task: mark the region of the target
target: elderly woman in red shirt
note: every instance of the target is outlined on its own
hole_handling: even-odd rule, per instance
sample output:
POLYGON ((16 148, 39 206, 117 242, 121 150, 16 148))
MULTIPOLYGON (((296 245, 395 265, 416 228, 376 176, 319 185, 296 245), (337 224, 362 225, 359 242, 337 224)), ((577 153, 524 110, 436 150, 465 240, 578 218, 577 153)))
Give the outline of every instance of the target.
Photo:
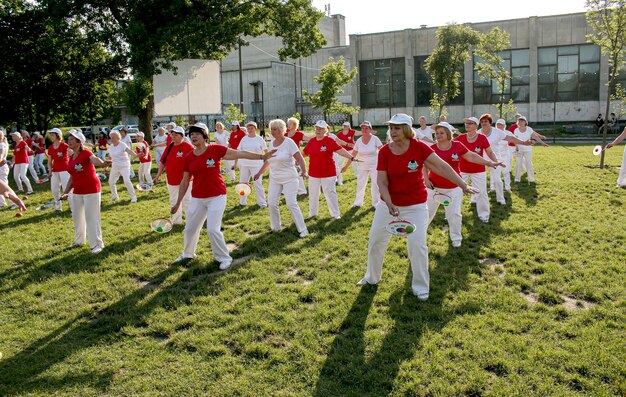
POLYGON ((51 190, 55 203, 55 211, 62 211, 61 196, 61 191, 64 191, 69 181, 70 175, 68 172, 69 154, 69 147, 63 140, 61 129, 54 128, 48 131, 48 136, 52 143, 49 147, 47 152, 48 160, 48 166, 50 174, 51 190))
POLYGON ((427 192, 422 169, 424 165, 460 187, 466 193, 474 193, 478 191, 468 186, 448 164, 436 155, 430 147, 414 138, 415 134, 413 130, 411 117, 405 114, 396 114, 388 121, 392 141, 379 150, 377 167, 378 173, 377 179, 382 199, 377 205, 368 240, 368 257, 366 274, 357 285, 378 284, 381 279, 384 255, 391 236, 385 227, 398 216, 415 224, 416 230, 407 236, 408 254, 413 275, 411 285, 413 294, 421 301, 427 300, 429 296, 428 249, 426 242, 426 235, 428 224, 427 192))

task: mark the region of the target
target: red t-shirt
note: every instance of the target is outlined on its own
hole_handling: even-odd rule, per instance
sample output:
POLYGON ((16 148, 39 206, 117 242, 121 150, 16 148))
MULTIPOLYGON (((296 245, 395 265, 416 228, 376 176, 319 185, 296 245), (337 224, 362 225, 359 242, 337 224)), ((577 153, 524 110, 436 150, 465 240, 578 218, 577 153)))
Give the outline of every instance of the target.
MULTIPOLYGON (((444 151, 438 148, 437 143, 430 146, 438 156, 452 167, 457 174, 460 174, 460 162, 463 155, 468 152, 468 149, 461 143, 457 141, 452 141, 452 145, 449 149, 444 151)), ((457 187, 456 185, 445 178, 435 173, 431 170, 428 175, 429 178, 435 187, 445 189, 451 189, 457 187)))
POLYGON ((170 151, 169 145, 165 150, 160 160, 165 166, 167 173, 166 175, 168 184, 174 186, 180 185, 184 174, 186 161, 185 159, 188 154, 194 150, 193 146, 186 141, 182 141, 180 145, 176 146, 172 146, 170 151), (167 152, 167 158, 165 156, 167 152))
POLYGON ((220 161, 229 149, 225 146, 210 143, 205 152, 198 156, 191 152, 185 158, 185 166, 184 171, 190 173, 194 180, 191 195, 195 198, 208 198, 226 194, 226 187, 220 171, 220 161))
POLYGON ((135 149, 137 154, 138 153, 143 153, 144 155, 140 157, 139 158, 140 163, 148 163, 152 161, 149 145, 145 141, 141 143, 137 143, 137 145, 135 149))
MULTIPOLYGON (((354 145, 354 138, 356 130, 350 129, 347 134, 342 130, 336 134, 337 138, 343 141, 351 144, 354 145)), ((349 146, 345 145, 347 146, 342 146, 342 147, 350 152, 353 148, 353 146, 349 146)))
POLYGON ((100 192, 101 188, 99 178, 97 177, 94 165, 90 162, 90 157, 94 155, 91 151, 83 149, 79 153, 75 159, 70 159, 68 165, 68 171, 72 178, 73 194, 91 194, 100 192))
POLYGON ((35 146, 35 154, 41 154, 45 153, 45 142, 43 138, 41 136, 34 141, 36 145, 35 146))
POLYGON ((304 136, 304 135, 301 131, 297 130, 296 131, 293 136, 289 137, 289 131, 288 131, 283 135, 286 137, 288 137, 292 139, 298 148, 300 148, 301 141, 303 140, 304 136))
POLYGON ((33 142, 32 138, 29 138, 25 140, 25 143, 28 145, 29 149, 33 150, 32 149, 32 142, 33 142))
POLYGON ((98 140, 98 149, 101 150, 107 150, 108 144, 108 140, 105 138, 103 138, 98 140))
POLYGON ((49 146, 47 154, 50 162, 52 162, 52 172, 59 172, 68 171, 68 164, 69 160, 68 151, 68 145, 64 142, 60 142, 59 147, 55 149, 54 144, 49 146))
POLYGON ((333 153, 342 149, 332 138, 325 136, 322 140, 318 140, 315 138, 308 141, 307 145, 303 149, 304 153, 310 157, 309 168, 309 176, 317 178, 323 178, 336 176, 336 166, 333 157, 333 153))
MULTIPOLYGON (((463 144, 469 151, 472 151, 482 157, 484 153, 485 149, 490 147, 490 144, 486 136, 478 132, 475 142, 469 143, 467 139, 467 134, 462 134, 453 139, 463 144)), ((478 173, 485 172, 485 166, 478 164, 469 162, 461 157, 460 171, 466 173, 478 173)))
POLYGON ((229 147, 232 149, 237 150, 241 140, 247 135, 247 133, 241 129, 237 129, 235 132, 231 132, 231 133, 228 140, 229 147))
MULTIPOLYGON (((513 123, 507 130, 513 134, 518 127, 517 123, 513 123)), ((510 142, 508 142, 508 146, 515 147, 516 145, 514 143, 510 142)))
POLYGON ((387 171, 388 187, 392 202, 395 206, 408 206, 423 203, 427 201, 427 192, 422 171, 425 160, 433 153, 432 149, 422 142, 411 138, 408 150, 403 155, 396 155, 392 153, 388 145, 384 145, 378 153, 378 158, 377 171, 387 171))
POLYGON ((27 154, 28 147, 25 141, 21 140, 23 141, 21 141, 15 145, 13 152, 14 156, 14 164, 16 164, 29 163, 28 158, 28 152, 27 154))

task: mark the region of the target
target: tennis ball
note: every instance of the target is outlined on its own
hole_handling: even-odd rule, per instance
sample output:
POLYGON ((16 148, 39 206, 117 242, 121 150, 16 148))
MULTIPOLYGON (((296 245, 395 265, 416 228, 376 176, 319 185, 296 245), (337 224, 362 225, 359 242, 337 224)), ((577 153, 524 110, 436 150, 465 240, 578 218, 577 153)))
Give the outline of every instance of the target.
POLYGON ((28 196, 24 196, 23 195, 22 200, 26 201, 24 200, 28 200, 28 196))
POLYGON ((406 228, 406 233, 411 233, 415 231, 415 229, 412 225, 408 225, 406 228))
POLYGON ((162 232, 163 230, 164 229, 160 226, 156 228, 157 233, 158 232, 162 232))
POLYGON ((246 193, 242 190, 238 193, 242 196, 246 195, 244 194, 246 193))

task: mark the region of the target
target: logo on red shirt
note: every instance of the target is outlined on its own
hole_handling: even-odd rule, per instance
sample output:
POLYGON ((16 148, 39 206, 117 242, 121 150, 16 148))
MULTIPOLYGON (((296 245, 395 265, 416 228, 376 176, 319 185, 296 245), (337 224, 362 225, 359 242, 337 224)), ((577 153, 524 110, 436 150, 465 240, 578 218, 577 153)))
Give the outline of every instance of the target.
POLYGON ((183 153, 182 151, 178 151, 176 155, 178 156, 176 157, 183 157, 183 153))
POLYGON ((455 161, 459 161, 459 157, 457 153, 453 153, 451 156, 452 160, 455 161))
POLYGON ((59 157, 63 157, 63 152, 57 152, 57 156, 59 157))
POLYGON ((209 158, 210 159, 207 159, 206 163, 207 167, 214 167, 215 165, 215 161, 213 159, 209 158))
POLYGON ((83 168, 81 164, 76 164, 74 168, 77 172, 82 171, 83 171, 83 168))
POLYGON ((325 145, 323 145, 320 147, 320 151, 326 151, 327 149, 325 145))
POLYGON ((417 170, 418 166, 417 162, 414 160, 410 160, 408 164, 409 172, 415 172, 417 170))
POLYGON ((474 149, 476 153, 480 153, 480 152, 482 148, 478 146, 476 147, 474 148, 476 149, 474 149))

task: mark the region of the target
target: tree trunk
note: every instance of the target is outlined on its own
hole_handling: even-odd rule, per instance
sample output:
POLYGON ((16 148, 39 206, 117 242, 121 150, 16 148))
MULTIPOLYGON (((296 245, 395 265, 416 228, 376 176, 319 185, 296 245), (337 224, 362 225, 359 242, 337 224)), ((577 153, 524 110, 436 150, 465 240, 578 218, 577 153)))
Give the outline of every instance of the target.
POLYGON ((139 123, 139 130, 145 133, 145 140, 150 144, 152 144, 152 119, 154 103, 154 97, 153 93, 148 97, 148 101, 145 107, 140 111, 138 115, 139 123))

